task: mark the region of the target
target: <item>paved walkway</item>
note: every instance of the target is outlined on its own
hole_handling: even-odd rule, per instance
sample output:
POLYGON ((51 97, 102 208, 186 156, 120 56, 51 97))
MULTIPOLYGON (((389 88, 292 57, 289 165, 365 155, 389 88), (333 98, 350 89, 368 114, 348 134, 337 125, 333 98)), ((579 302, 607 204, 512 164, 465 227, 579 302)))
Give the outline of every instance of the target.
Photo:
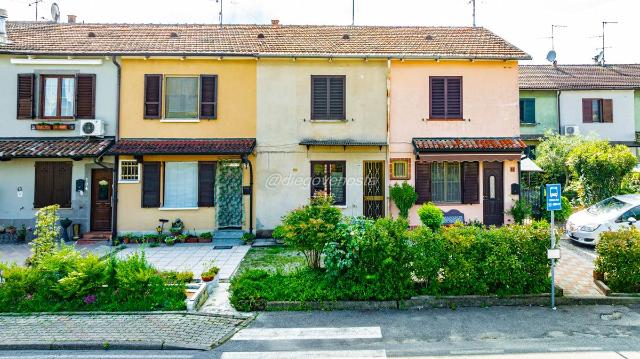
POLYGON ((593 277, 595 254, 584 248, 579 247, 566 239, 561 242, 562 257, 558 262, 556 269, 556 279, 558 284, 564 291, 564 295, 599 296, 604 296, 594 284, 593 277))
POLYGON ((195 278, 199 277, 201 273, 212 265, 217 266, 220 270, 219 275, 221 280, 225 281, 229 279, 237 269, 240 263, 250 248, 250 246, 237 246, 230 249, 214 249, 213 244, 197 244, 181 243, 173 246, 169 246, 151 247, 139 245, 129 245, 123 250, 117 253, 120 258, 124 258, 135 252, 144 251, 147 261, 160 270, 193 271, 195 278))
POLYGON ((202 349, 209 349, 220 344, 244 325, 247 319, 235 318, 228 316, 176 313, 123 313, 121 314, 77 314, 69 315, 59 314, 0 316, 0 345, 5 347, 10 344, 20 345, 58 346, 76 343, 83 345, 98 345, 102 347, 110 347, 122 343, 137 344, 142 348, 155 348, 159 349, 172 347, 202 349))

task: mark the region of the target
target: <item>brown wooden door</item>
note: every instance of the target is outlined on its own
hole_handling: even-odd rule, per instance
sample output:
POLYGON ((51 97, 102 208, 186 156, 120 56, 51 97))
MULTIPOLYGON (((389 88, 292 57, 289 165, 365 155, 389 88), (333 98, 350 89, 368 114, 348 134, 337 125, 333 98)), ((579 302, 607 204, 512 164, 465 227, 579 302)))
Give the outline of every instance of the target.
POLYGON ((91 231, 111 231, 111 221, 112 207, 111 203, 112 193, 112 171, 105 169, 92 169, 92 179, 91 196, 92 200, 91 205, 91 231))
POLYGON ((502 225, 504 220, 504 199, 503 176, 503 162, 484 162, 483 167, 483 221, 485 225, 502 225))
POLYGON ((385 199, 384 162, 382 161, 364 161, 363 164, 364 169, 363 198, 363 213, 365 217, 372 218, 380 218, 385 216, 385 204, 384 197, 385 199))

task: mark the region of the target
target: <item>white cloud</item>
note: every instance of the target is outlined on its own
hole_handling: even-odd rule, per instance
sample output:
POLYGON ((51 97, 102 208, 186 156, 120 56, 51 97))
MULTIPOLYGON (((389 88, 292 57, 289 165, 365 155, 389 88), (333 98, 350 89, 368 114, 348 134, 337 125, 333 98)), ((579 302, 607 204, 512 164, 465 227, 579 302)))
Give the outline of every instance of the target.
MULTIPOLYGON (((544 57, 551 46, 550 37, 551 24, 561 24, 569 27, 557 30, 556 47, 560 63, 589 63, 601 45, 602 20, 620 22, 607 27, 607 59, 609 63, 640 63, 640 47, 636 46, 636 37, 640 30, 640 25, 635 18, 640 8, 640 2, 632 0, 478 0, 477 25, 485 26, 532 55, 535 63, 545 63, 544 57)), ((57 0, 64 19, 68 13, 78 15, 78 21, 96 22, 183 23, 218 23, 219 4, 214 0, 111 0, 107 1, 87 0, 57 0)), ((351 0, 224 0, 224 22, 241 23, 268 23, 270 19, 278 19, 285 24, 351 24, 351 0)), ((367 25, 443 25, 466 26, 471 25, 471 7, 466 0, 356 0, 356 24, 367 25)), ((11 20, 34 20, 34 7, 27 7, 28 0, 0 0, 0 8, 8 9, 11 20)), ((50 19, 49 10, 52 0, 45 0, 40 6, 40 15, 50 19)))

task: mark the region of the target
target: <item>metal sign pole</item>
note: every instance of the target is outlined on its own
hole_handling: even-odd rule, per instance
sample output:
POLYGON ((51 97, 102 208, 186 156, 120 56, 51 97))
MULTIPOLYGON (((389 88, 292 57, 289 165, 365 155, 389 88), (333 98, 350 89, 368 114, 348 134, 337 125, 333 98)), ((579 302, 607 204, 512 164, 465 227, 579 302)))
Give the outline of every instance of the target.
MULTIPOLYGON (((551 308, 556 311, 555 298, 555 259, 551 259, 551 277, 552 281, 551 286, 551 308)), ((555 249, 556 245, 555 233, 554 218, 554 212, 556 211, 551 211, 550 215, 551 217, 551 249, 555 249)))

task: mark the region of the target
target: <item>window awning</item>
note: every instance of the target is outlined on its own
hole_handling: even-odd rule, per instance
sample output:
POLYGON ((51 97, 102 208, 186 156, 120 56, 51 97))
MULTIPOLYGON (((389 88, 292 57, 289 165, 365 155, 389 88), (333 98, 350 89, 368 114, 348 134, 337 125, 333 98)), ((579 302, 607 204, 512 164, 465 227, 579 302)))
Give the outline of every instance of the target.
POLYGON ((299 144, 309 147, 312 146, 342 146, 346 147, 349 146, 355 147, 378 146, 387 146, 386 141, 372 141, 366 140, 344 139, 329 139, 325 140, 311 139, 304 139, 299 144))
POLYGON ((231 138, 209 139, 176 139, 169 138, 165 139, 120 139, 109 151, 110 154, 123 155, 185 155, 208 154, 233 154, 237 155, 250 154, 254 150, 256 143, 255 138, 231 138))
POLYGON ((413 138, 413 142, 415 153, 421 160, 432 161, 492 161, 519 160, 521 153, 527 146, 520 138, 514 137, 509 137, 505 138, 413 138))
POLYGON ((98 139, 82 137, 72 137, 68 138, 0 138, 0 159, 8 160, 14 158, 69 158, 98 157, 104 154, 109 147, 113 144, 113 139, 109 138, 98 139))

